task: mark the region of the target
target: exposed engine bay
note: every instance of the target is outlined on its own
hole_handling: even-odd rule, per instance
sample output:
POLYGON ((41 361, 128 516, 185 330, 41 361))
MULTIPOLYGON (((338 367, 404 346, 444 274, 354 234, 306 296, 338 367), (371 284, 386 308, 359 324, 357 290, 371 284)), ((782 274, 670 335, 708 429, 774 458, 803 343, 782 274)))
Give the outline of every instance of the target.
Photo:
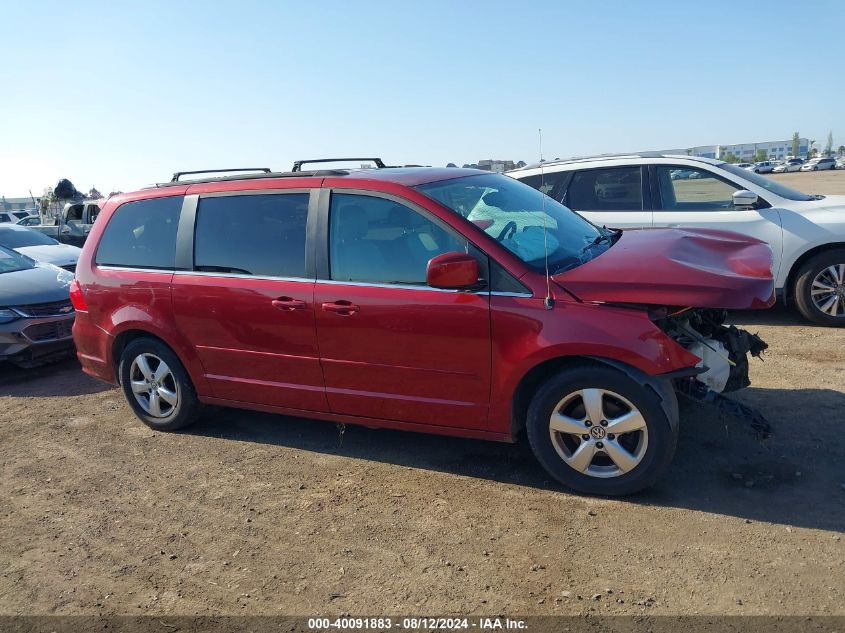
POLYGON ((702 359, 698 366, 705 370, 695 377, 711 390, 720 393, 735 391, 750 385, 748 355, 759 357, 768 346, 759 336, 733 326, 724 324, 728 313, 724 310, 688 308, 674 311, 666 308, 664 317, 661 313, 652 313, 655 323, 674 340, 696 356, 702 359))

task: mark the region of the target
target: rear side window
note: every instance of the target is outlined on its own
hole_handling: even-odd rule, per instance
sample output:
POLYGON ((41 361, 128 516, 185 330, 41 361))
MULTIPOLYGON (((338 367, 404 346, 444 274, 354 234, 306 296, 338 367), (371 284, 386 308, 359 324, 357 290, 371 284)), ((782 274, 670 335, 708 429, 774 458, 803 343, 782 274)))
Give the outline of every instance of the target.
POLYGON ((176 237, 183 197, 178 196, 157 198, 126 203, 120 206, 111 217, 100 241, 95 261, 99 265, 170 270, 175 267, 176 237))
POLYGON ((196 271, 278 277, 305 277, 306 226, 308 211, 309 193, 223 196, 200 199, 196 219, 194 266, 196 271))
POLYGON ((639 211, 643 210, 642 193, 642 180, 640 166, 603 169, 593 169, 576 172, 569 186, 564 201, 568 207, 576 211, 639 211))

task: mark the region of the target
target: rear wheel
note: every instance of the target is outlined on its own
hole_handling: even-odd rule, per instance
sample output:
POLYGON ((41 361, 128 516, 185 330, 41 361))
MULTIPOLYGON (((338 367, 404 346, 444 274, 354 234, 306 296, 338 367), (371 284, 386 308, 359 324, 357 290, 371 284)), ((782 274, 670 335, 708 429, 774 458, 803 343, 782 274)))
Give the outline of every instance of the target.
POLYGON ((794 290, 795 301, 798 309, 805 318, 821 325, 841 327, 845 327, 845 249, 833 249, 818 254, 806 262, 797 273, 794 290))
POLYGON ((179 360, 169 347, 154 338, 140 338, 132 341, 123 351, 119 369, 122 389, 127 400, 138 418, 153 429, 164 431, 172 431, 189 426, 199 414, 200 406, 194 388, 186 371, 179 360))
POLYGON ((591 367, 586 369, 567 369, 553 376, 539 390, 530 404, 527 422, 528 439, 538 461, 553 477, 566 486, 588 494, 615 495, 631 494, 651 486, 665 471, 671 462, 677 442, 677 429, 672 427, 656 393, 614 368, 591 367))

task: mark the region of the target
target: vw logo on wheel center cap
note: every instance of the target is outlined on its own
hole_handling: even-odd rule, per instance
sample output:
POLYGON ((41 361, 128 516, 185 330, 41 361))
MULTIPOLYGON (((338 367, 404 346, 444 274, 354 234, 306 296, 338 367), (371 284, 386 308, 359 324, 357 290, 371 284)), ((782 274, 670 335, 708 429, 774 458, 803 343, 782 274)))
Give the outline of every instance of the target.
POLYGON ((590 430, 590 434, 596 439, 600 440, 605 438, 606 432, 604 428, 600 426, 593 426, 590 430))

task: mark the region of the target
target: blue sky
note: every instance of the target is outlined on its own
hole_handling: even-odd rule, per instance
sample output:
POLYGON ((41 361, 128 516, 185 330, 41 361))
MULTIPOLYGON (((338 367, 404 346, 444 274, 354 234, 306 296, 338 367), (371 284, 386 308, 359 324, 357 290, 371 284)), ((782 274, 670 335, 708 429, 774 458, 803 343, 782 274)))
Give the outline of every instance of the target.
POLYGON ((3 37, 0 58, 0 194, 19 197, 68 177, 80 188, 128 190, 167 178, 176 169, 258 165, 287 170, 294 159, 338 155, 379 155, 391 163, 460 164, 490 157, 532 161, 538 158, 537 128, 543 128, 545 157, 789 138, 797 130, 822 144, 832 128, 837 146, 845 142, 845 85, 841 41, 845 18, 845 1, 696 2, 537 1, 309 2, 34 2, 2 0, 3 37))

